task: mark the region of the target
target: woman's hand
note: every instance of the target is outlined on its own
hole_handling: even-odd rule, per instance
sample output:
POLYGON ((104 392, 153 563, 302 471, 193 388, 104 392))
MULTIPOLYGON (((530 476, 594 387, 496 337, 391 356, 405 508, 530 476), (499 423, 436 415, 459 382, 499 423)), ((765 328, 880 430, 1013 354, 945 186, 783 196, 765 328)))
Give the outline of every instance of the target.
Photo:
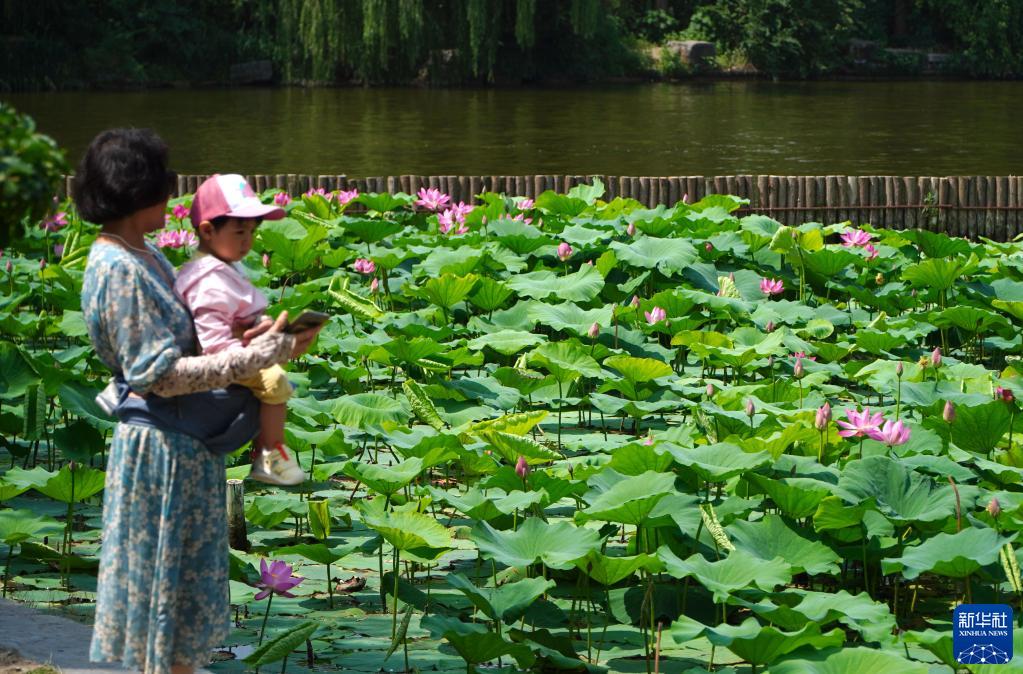
POLYGON ((295 344, 292 353, 291 359, 295 359, 305 353, 312 342, 325 324, 320 325, 294 334, 295 340, 295 344))
MULTIPOLYGON (((247 346, 251 340, 276 326, 275 322, 268 318, 265 318, 257 324, 251 322, 247 325, 243 324, 237 324, 234 326, 235 336, 241 339, 243 346, 247 346)), ((281 313, 285 318, 286 324, 286 311, 281 313)))

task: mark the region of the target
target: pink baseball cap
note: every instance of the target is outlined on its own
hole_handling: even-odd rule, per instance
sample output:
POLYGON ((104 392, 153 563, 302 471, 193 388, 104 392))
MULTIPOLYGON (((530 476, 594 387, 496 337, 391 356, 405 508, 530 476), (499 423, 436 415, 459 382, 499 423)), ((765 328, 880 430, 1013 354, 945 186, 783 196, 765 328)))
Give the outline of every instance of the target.
POLYGON ((268 220, 282 219, 286 214, 283 208, 273 205, 267 205, 262 203, 243 176, 236 174, 215 174, 204 181, 196 190, 191 207, 190 215, 193 226, 197 228, 200 223, 222 216, 228 216, 240 218, 260 218, 268 220))

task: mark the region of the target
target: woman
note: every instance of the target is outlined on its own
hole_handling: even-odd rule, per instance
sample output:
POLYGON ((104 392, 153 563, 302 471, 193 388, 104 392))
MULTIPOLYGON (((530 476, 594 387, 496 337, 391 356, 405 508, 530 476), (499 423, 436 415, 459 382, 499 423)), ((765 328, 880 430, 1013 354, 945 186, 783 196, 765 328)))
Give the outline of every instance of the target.
MULTIPOLYGON (((93 661, 118 661, 145 674, 188 674, 208 662, 210 651, 227 637, 230 625, 225 493, 226 483, 224 461, 191 436, 147 426, 121 423, 116 428, 109 453, 104 500, 102 544, 94 631, 90 655, 93 661)), ((174 269, 164 256, 143 237, 164 226, 166 206, 176 175, 167 168, 167 145, 151 130, 115 129, 97 135, 84 155, 73 185, 73 196, 82 219, 103 225, 91 249, 83 281, 82 306, 89 335, 100 359, 138 394, 153 393, 165 397, 222 388, 303 353, 319 329, 312 329, 294 336, 283 334, 286 314, 246 331, 247 348, 198 357, 192 318, 173 293, 174 269)))

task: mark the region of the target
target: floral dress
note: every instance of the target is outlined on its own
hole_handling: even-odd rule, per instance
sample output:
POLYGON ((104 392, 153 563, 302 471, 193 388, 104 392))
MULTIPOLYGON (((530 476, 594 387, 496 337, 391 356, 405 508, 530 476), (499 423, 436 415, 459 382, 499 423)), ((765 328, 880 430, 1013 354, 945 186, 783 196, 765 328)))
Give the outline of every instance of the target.
MULTIPOLYGON (((208 663, 211 650, 224 641, 230 631, 228 547, 225 507, 226 478, 223 460, 190 436, 143 426, 118 424, 110 447, 104 497, 102 541, 95 620, 90 656, 93 661, 115 661, 146 674, 169 674, 172 664, 200 667, 208 663)), ((88 333, 100 359, 115 373, 122 373, 133 390, 144 393, 181 357, 197 354, 192 318, 173 292, 174 267, 152 246, 152 260, 112 242, 99 240, 91 248, 83 283, 82 307, 88 333)))

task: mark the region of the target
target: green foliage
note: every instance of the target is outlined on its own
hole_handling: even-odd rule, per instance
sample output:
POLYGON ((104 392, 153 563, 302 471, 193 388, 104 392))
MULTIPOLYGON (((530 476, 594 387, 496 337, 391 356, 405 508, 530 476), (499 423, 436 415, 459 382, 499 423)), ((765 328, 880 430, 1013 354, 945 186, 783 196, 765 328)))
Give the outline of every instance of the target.
POLYGON ((34 121, 26 115, 19 114, 8 104, 0 102, 0 247, 6 246, 12 234, 16 232, 21 222, 27 219, 32 226, 54 209, 54 198, 61 176, 69 170, 63 153, 52 139, 47 136, 36 132, 34 121))

